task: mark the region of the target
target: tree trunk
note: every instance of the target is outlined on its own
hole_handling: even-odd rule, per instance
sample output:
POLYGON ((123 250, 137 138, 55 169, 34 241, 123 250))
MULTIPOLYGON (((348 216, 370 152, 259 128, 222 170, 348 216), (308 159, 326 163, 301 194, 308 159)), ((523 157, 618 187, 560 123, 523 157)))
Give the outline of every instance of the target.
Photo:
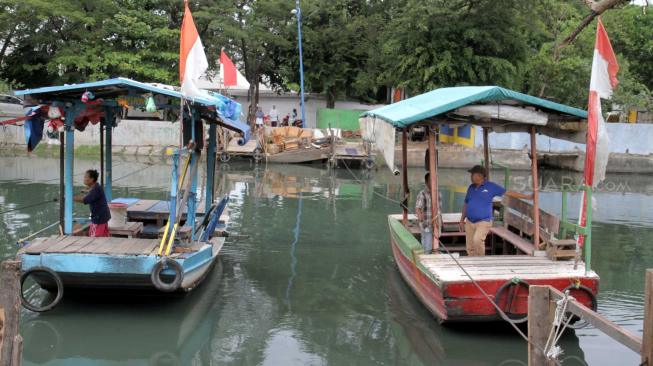
POLYGON ((15 32, 15 28, 13 28, 10 32, 5 39, 3 43, 2 49, 0 49, 0 65, 2 65, 4 57, 13 36, 15 32))
POLYGON ((330 109, 334 109, 336 100, 337 91, 335 86, 331 86, 327 88, 326 98, 327 97, 326 103, 326 107, 330 109))

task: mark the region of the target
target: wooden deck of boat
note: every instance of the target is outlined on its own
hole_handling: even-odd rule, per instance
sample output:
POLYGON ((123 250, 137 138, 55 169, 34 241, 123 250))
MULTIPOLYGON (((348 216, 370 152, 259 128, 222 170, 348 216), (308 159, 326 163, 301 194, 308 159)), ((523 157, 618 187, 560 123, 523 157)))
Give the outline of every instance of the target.
MULTIPOLYGON (((578 262, 577 269, 574 269, 574 261, 554 261, 544 257, 539 257, 515 255, 506 255, 507 256, 462 257, 456 258, 474 280, 508 280, 516 277, 525 280, 533 280, 572 277, 597 277, 593 271, 586 275, 584 262, 578 262)), ((442 282, 460 282, 471 281, 468 277, 448 254, 423 254, 418 258, 424 266, 442 282)))
MULTIPOLYGON (((156 254, 160 243, 160 239, 144 239, 128 238, 106 237, 100 238, 81 236, 53 236, 46 238, 40 238, 36 239, 25 248, 24 253, 29 254, 56 253, 63 254, 99 254, 133 256, 147 256, 156 254)), ((199 248, 190 248, 196 250, 199 248)))
MULTIPOLYGON (((166 219, 169 214, 169 201, 157 200, 135 199, 133 203, 129 201, 133 199, 128 199, 121 198, 111 201, 113 202, 130 202, 127 210, 128 216, 130 220, 166 219)), ((199 217, 205 214, 205 204, 203 200, 197 203, 197 208, 196 212, 199 217)), ((184 217, 187 212, 187 207, 185 207, 183 213, 184 217)))

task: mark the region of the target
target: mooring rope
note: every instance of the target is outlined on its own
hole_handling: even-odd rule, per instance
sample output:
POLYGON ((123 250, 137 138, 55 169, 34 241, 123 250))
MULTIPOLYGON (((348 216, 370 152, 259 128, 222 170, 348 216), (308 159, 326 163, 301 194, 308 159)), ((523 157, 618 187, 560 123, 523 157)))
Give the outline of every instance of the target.
POLYGON ((11 212, 23 210, 25 209, 37 207, 43 205, 54 202, 58 202, 58 198, 54 198, 48 200, 33 204, 25 206, 10 209, 3 211, 0 212, 0 215, 11 212))
MULTIPOLYGON (((438 240, 438 245, 443 249, 470 280, 472 283, 490 303, 495 309, 502 319, 511 325, 515 330, 526 342, 539 350, 542 354, 546 355, 545 350, 537 345, 531 342, 528 338, 515 323, 511 321, 507 315, 483 289, 473 277, 468 272, 464 267, 448 249, 442 242, 438 240)), ((362 180, 357 177, 351 170, 344 160, 343 163, 353 178, 361 184, 363 184, 362 180)), ((391 198, 380 194, 376 194, 380 197, 392 202, 397 203, 404 208, 403 203, 402 203, 391 198)), ((556 364, 560 365, 560 361, 553 360, 556 364)), ((406 206, 406 210, 410 211, 406 206)), ((373 189, 374 194, 376 193, 373 189)))

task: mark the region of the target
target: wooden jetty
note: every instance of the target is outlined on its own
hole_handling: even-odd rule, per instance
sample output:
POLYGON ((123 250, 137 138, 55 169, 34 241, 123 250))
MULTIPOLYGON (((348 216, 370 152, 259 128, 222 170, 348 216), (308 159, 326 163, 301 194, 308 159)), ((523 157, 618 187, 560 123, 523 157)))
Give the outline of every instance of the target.
POLYGON ((587 322, 616 341, 641 355, 641 365, 651 365, 653 361, 653 269, 647 269, 645 277, 645 300, 644 304, 643 337, 638 336, 609 320, 605 317, 589 308, 574 298, 568 298, 566 306, 566 316, 561 318, 562 322, 554 323, 558 301, 564 301, 565 295, 554 287, 548 285, 542 286, 536 285, 531 287, 528 298, 528 366, 551 366, 557 364, 555 357, 548 357, 547 352, 557 345, 549 339, 555 324, 561 335, 566 330, 564 326, 565 319, 574 316, 587 322))
MULTIPOLYGON (((221 236, 226 224, 226 208, 228 196, 216 199, 215 186, 217 131, 218 126, 241 133, 241 143, 246 143, 250 135, 249 126, 238 121, 240 105, 221 95, 207 92, 207 96, 189 101, 171 87, 142 83, 122 77, 95 82, 24 90, 16 93, 40 109, 60 108, 65 116, 65 125, 60 134, 60 221, 63 235, 25 240, 19 253, 22 263, 23 278, 32 277, 40 286, 56 295, 48 305, 35 304, 21 295, 23 305, 34 312, 51 310, 62 298, 64 289, 127 290, 150 290, 160 292, 188 292, 200 283, 214 264, 226 239, 221 236), (173 154, 169 201, 148 200, 128 197, 112 200, 112 130, 117 127, 115 118, 125 108, 143 108, 152 102, 161 113, 172 115, 177 112, 182 136, 179 149, 173 154), (100 145, 100 178, 107 200, 128 207, 125 222, 109 222, 110 237, 94 238, 85 236, 84 228, 90 220, 73 217, 73 167, 74 137, 88 122, 101 124, 100 145), (198 199, 198 173, 202 155, 206 156, 205 190, 202 203, 198 199)), ((42 118, 37 111, 34 118, 42 118)))
POLYGON ((495 204, 494 223, 485 241, 485 256, 467 257, 464 231, 459 227, 460 213, 441 213, 438 194, 431 194, 432 217, 441 219, 432 231, 435 253, 426 253, 420 242, 420 232, 416 218, 408 213, 407 142, 408 129, 413 126, 426 126, 429 143, 429 156, 427 169, 430 173, 429 191, 438 192, 438 148, 435 135, 441 125, 455 126, 470 123, 484 128, 485 171, 490 172, 491 160, 488 145, 488 132, 525 132, 531 134, 532 181, 538 183, 536 137, 538 133, 578 142, 584 141, 587 112, 581 110, 498 87, 487 86, 442 88, 364 113, 361 123, 364 138, 372 141, 382 152, 391 171, 400 173, 394 165, 394 135, 397 128, 402 129, 403 214, 388 216, 392 252, 400 273, 417 297, 440 322, 489 321, 505 319, 516 324, 527 321, 527 303, 529 287, 533 285, 549 285, 561 291, 568 290, 581 303, 595 310, 599 277, 591 268, 591 187, 569 187, 565 190, 583 190, 587 198, 587 221, 583 227, 567 221, 566 192, 563 192, 563 216, 559 218, 540 209, 538 187, 534 183, 530 202, 508 197, 495 204), (573 235, 585 235, 582 259, 573 235))

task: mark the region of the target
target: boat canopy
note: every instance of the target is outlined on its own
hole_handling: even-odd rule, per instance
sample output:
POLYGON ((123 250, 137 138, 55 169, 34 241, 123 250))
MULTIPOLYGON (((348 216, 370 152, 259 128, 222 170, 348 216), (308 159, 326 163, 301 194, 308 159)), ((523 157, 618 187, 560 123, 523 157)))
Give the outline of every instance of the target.
MULTIPOLYGON (((96 99, 112 100, 149 93, 154 97, 160 96, 180 99, 184 96, 172 86, 153 83, 145 83, 121 77, 104 80, 85 83, 46 87, 16 91, 15 95, 25 96, 27 101, 36 104, 48 104, 54 102, 69 102, 79 101, 83 93, 88 91, 92 92, 96 99)), ((240 104, 218 93, 206 91, 206 97, 185 99, 194 106, 201 108, 202 112, 207 112, 212 118, 207 122, 216 123, 241 134, 243 143, 249 139, 251 132, 248 124, 240 121, 241 108, 240 104)), ((179 108, 178 104, 175 108, 179 108)))
POLYGON ((464 86, 440 88, 402 101, 364 112, 359 119, 362 134, 364 139, 375 142, 384 155, 389 167, 394 170, 394 140, 395 128, 405 128, 417 125, 448 125, 453 127, 465 124, 472 124, 490 128, 493 132, 529 132, 534 126, 536 132, 556 138, 585 144, 587 123, 587 112, 583 110, 496 86, 464 86))

